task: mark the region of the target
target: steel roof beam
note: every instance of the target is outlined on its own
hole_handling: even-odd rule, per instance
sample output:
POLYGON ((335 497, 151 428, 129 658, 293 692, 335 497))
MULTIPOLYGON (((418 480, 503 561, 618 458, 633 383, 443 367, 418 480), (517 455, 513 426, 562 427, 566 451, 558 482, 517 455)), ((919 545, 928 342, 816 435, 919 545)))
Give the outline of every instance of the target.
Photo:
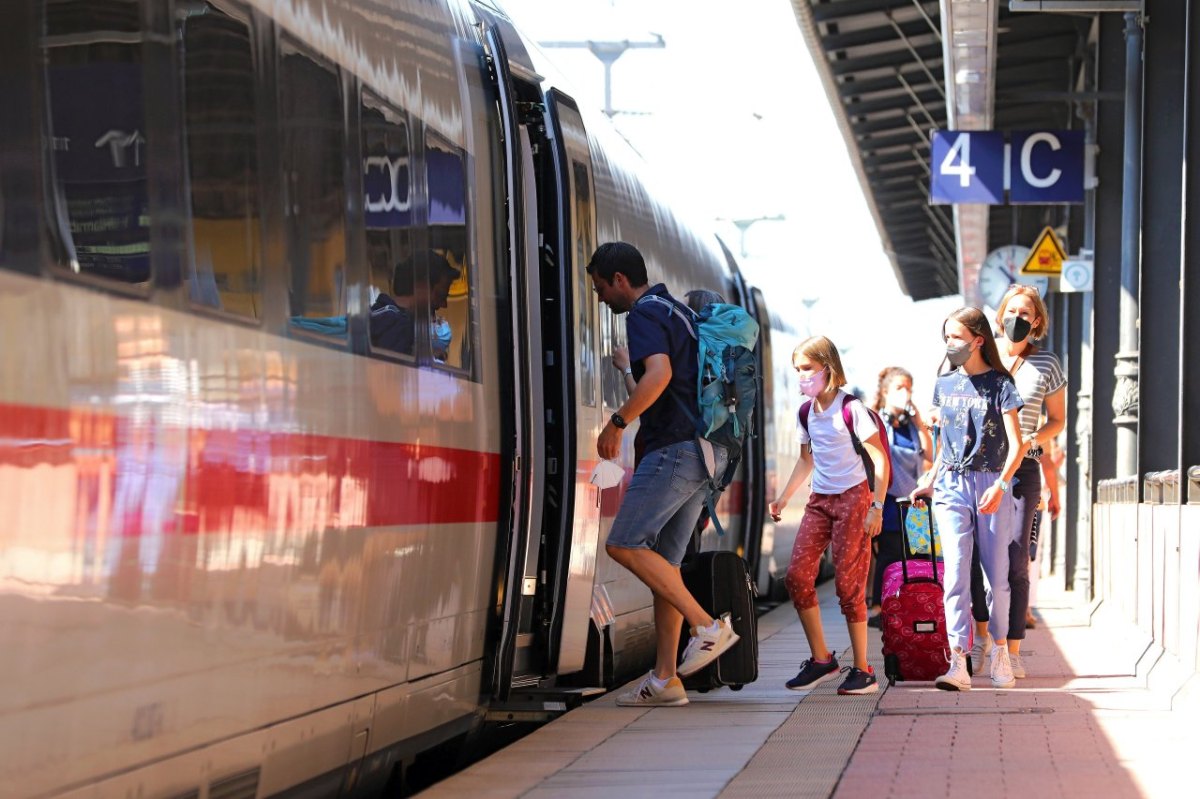
MULTIPOLYGON (((896 37, 895 31, 890 25, 884 24, 877 27, 843 33, 830 34, 821 38, 822 45, 826 52, 838 51, 858 47, 894 41, 896 37)), ((933 33, 940 38, 940 31, 931 31, 927 23, 923 20, 918 19, 898 24, 905 35, 910 37, 927 36, 933 33)))
POLYGON ((911 132, 904 134, 897 134, 885 136, 879 136, 875 134, 870 134, 859 138, 860 149, 864 152, 885 149, 898 146, 909 147, 915 144, 928 147, 928 142, 917 138, 911 132))
MULTIPOLYGON (((865 101, 849 102, 845 104, 847 115, 856 116, 891 110, 906 110, 915 104, 944 105, 944 94, 935 90, 929 89, 921 92, 909 90, 891 97, 865 101)), ((903 84, 896 84, 904 89, 903 84)))
MULTIPOLYGON (((812 18, 818 23, 835 22, 851 17, 878 13, 910 5, 913 0, 838 0, 837 2, 815 3, 810 4, 812 18)), ((937 6, 936 2, 930 5, 937 6)))
POLYGON ((872 94, 885 91, 891 91, 902 87, 896 76, 901 75, 913 88, 924 89, 929 86, 941 86, 941 81, 936 79, 931 82, 927 71, 919 68, 907 69, 898 69, 893 75, 856 80, 843 80, 838 85, 838 93, 843 99, 872 94))
MULTIPOLYGON (((936 62, 941 64, 942 46, 938 44, 931 44, 922 46, 911 51, 906 47, 887 52, 839 60, 830 61, 831 71, 836 75, 844 75, 849 73, 903 65, 917 60, 928 68, 928 64, 936 62)), ((931 79, 937 81, 931 74, 931 79)))

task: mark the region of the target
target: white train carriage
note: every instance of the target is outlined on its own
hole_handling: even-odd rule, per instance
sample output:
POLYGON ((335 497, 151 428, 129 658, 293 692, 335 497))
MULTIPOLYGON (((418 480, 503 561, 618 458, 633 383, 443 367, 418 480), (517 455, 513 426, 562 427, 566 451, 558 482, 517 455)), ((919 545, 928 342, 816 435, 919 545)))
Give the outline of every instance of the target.
POLYGON ((765 404, 740 477, 720 506, 731 535, 707 545, 741 550, 767 590, 790 543, 763 525, 765 496, 792 467, 794 398, 782 396, 788 354, 770 346, 772 335, 789 337, 718 241, 681 220, 644 182, 644 167, 597 116, 581 112, 497 8, 460 0, 11 0, 0 33, 0 93, 11 112, 0 117, 0 633, 0 795, 11 796, 253 797, 376 792, 398 784, 415 754, 479 726, 487 711, 531 707, 572 687, 608 686, 653 660, 650 594, 602 550, 620 494, 588 485, 601 424, 624 397, 608 358, 624 327, 596 303, 583 267, 599 241, 627 239, 645 252, 652 277, 677 290, 715 288, 764 321, 765 404))

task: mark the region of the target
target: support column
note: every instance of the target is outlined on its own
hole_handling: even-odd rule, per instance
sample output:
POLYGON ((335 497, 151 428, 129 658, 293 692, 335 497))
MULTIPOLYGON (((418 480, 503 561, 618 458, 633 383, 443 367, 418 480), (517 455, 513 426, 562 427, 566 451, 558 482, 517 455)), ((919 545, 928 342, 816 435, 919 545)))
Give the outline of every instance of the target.
MULTIPOLYGON (((1122 240, 1121 231, 1124 132, 1124 104, 1120 101, 1102 101, 1097 103, 1097 140, 1099 147, 1096 162, 1098 186, 1095 192, 1095 271, 1092 298, 1092 362, 1089 368, 1092 379, 1090 438, 1090 462, 1079 465, 1087 471, 1088 486, 1094 493, 1097 481, 1117 477, 1117 467, 1115 414, 1112 399, 1117 388, 1113 366, 1119 343, 1122 240)), ((1123 39, 1123 19, 1115 14, 1100 14, 1100 32, 1096 64, 1098 88, 1102 93, 1125 92, 1125 43, 1123 39)))
POLYGON ((1120 336, 1114 373, 1118 381, 1113 396, 1114 423, 1117 427, 1117 475, 1121 477, 1136 476, 1138 467, 1138 351, 1139 347, 1138 304, 1141 221, 1141 194, 1142 72, 1143 32, 1140 15, 1136 13, 1126 13, 1125 18, 1125 77, 1124 146, 1121 227, 1121 276, 1119 310, 1120 336))
MULTIPOLYGON (((1200 464, 1200 370, 1197 366, 1200 348, 1195 342, 1200 333, 1200 23, 1200 10, 1194 2, 1188 5, 1186 28, 1185 104, 1183 141, 1186 170, 1183 191, 1183 248, 1180 273, 1180 326, 1179 330, 1180 418, 1180 468, 1184 470, 1200 464)), ((1187 502, 1185 481, 1182 500, 1187 502)))
POLYGON ((1137 428, 1138 474, 1177 468, 1179 461, 1179 367, 1180 327, 1179 284, 1182 241, 1182 213, 1185 81, 1187 7, 1193 3, 1157 2, 1146 5, 1152 21, 1144 31, 1144 103, 1142 209, 1140 274, 1138 284, 1140 349, 1137 368, 1145 380, 1139 381, 1139 420, 1137 428))

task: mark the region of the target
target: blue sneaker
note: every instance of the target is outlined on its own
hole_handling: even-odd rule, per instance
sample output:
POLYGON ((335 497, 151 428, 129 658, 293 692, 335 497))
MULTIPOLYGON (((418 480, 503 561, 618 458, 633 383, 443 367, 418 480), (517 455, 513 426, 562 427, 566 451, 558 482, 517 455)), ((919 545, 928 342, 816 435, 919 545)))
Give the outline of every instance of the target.
POLYGON ((804 660, 796 677, 786 682, 786 687, 791 690, 809 690, 824 682, 836 678, 839 672, 839 666, 836 657, 831 655, 829 661, 824 663, 818 663, 811 659, 804 660))
POLYGON ((855 667, 849 667, 847 676, 836 692, 840 695, 858 695, 874 693, 878 691, 878 684, 873 669, 869 671, 862 671, 855 667))

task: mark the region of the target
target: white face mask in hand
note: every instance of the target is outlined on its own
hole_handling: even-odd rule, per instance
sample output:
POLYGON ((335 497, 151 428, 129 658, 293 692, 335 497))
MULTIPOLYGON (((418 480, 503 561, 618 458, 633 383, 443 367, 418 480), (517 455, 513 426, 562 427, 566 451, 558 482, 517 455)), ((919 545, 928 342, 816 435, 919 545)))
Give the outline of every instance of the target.
POLYGON ((589 481, 602 490, 618 486, 624 478, 625 472, 622 466, 613 460, 601 460, 594 469, 589 481))

